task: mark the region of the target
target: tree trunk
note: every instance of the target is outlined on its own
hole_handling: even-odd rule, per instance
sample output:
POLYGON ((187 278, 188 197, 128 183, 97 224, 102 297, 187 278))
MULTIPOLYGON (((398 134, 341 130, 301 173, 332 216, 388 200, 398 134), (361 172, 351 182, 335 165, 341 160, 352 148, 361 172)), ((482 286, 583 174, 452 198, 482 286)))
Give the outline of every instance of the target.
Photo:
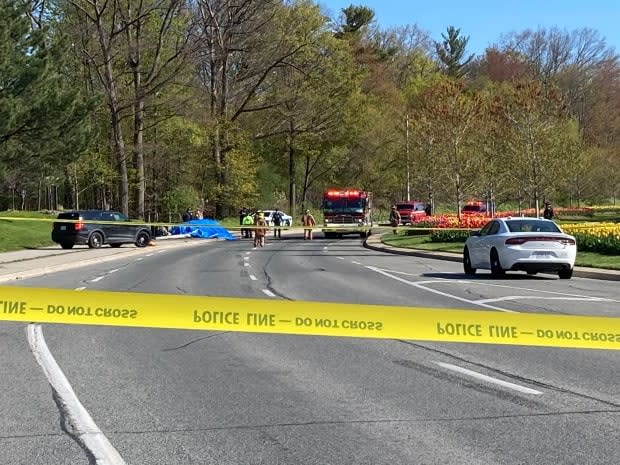
POLYGON ((127 216, 129 215, 129 187, 127 163, 126 162, 125 145, 123 137, 119 112, 111 108, 112 125, 112 129, 117 158, 118 168, 120 176, 119 185, 119 196, 120 208, 123 214, 127 216))
MULTIPOLYGON (((137 20, 132 28, 127 28, 127 40, 129 51, 128 61, 132 70, 134 95, 134 119, 133 152, 137 175, 137 216, 141 219, 145 219, 145 188, 144 147, 143 139, 144 135, 144 114, 145 102, 144 91, 142 87, 141 58, 140 44, 141 36, 141 20, 137 20), (135 32, 135 37, 131 35, 135 32)), ((130 7, 127 13, 130 19, 132 16, 132 12, 130 7)), ((141 9, 135 14, 140 15, 141 9)))
POLYGON ((134 127, 134 132, 133 149, 136 163, 138 190, 137 207, 137 214, 140 219, 145 219, 145 190, 146 186, 145 180, 144 157, 144 145, 143 141, 144 129, 144 98, 140 95, 135 102, 134 127))
POLYGON ((219 125, 216 128, 212 143, 213 143, 212 152, 213 150, 213 157, 215 166, 218 195, 215 205, 216 213, 216 218, 223 218, 225 213, 224 210, 224 202, 221 195, 222 191, 226 184, 225 168, 223 162, 221 142, 221 129, 219 125))
POLYGON ((294 142, 295 126, 293 121, 289 121, 288 149, 289 153, 289 209, 293 218, 296 218, 296 166, 294 142))
POLYGON ((102 17, 99 15, 96 23, 100 48, 102 52, 104 61, 104 87, 105 85, 108 101, 108 105, 111 115, 111 123, 120 179, 119 183, 120 199, 120 208, 123 214, 129 216, 129 204, 128 199, 129 189, 128 174, 124 142, 121 121, 121 117, 116 86, 112 64, 112 55, 106 38, 104 34, 104 28, 102 22, 102 17))

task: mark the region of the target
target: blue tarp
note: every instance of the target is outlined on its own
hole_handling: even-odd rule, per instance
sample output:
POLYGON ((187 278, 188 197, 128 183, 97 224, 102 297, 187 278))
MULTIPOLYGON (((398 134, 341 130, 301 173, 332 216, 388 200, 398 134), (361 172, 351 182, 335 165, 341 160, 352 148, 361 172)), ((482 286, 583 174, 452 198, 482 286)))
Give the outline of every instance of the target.
POLYGON ((210 219, 204 219, 202 220, 193 220, 179 225, 175 225, 170 228, 170 233, 174 235, 181 234, 189 234, 193 237, 202 238, 213 238, 229 240, 236 240, 235 236, 226 229, 221 226, 218 221, 210 219))

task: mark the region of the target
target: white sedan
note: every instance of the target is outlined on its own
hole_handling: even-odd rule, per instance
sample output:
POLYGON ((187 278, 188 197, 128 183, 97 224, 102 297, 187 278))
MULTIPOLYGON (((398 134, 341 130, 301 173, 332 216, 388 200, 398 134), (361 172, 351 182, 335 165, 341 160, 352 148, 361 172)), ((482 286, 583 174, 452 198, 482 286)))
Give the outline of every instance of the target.
POLYGON ((467 275, 474 275, 477 269, 490 269, 493 276, 501 276, 508 270, 525 271, 529 274, 533 275, 539 272, 557 272, 561 279, 568 279, 572 277, 577 248, 575 238, 563 232, 553 221, 539 218, 496 218, 490 221, 478 232, 472 234, 466 241, 463 254, 463 262, 464 270, 467 275))
MULTIPOLYGON (((276 210, 263 210, 265 220, 268 226, 274 226, 273 219, 273 214, 276 210)), ((282 219, 281 226, 291 226, 292 224, 292 216, 288 215, 281 211, 278 212, 281 214, 282 219)))

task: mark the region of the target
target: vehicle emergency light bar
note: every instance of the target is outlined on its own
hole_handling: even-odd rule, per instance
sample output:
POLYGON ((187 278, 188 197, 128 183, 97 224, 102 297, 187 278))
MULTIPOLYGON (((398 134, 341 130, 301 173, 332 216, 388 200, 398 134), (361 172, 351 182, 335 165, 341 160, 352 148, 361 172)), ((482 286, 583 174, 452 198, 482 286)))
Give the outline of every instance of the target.
POLYGON ((356 198, 364 198, 366 197, 366 193, 362 191, 352 190, 341 191, 329 190, 331 191, 327 191, 327 196, 330 197, 335 197, 356 198))

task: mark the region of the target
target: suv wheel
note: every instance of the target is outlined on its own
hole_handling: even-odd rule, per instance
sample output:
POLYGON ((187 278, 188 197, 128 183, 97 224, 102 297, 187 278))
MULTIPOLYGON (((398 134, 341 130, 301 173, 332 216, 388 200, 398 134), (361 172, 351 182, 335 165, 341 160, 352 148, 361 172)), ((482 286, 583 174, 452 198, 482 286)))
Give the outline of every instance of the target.
POLYGON ((97 232, 93 232, 89 238, 88 240, 88 244, 89 248, 100 248, 103 243, 103 237, 101 233, 97 232))
POLYGON ((146 247, 150 241, 150 236, 146 231, 142 231, 137 235, 135 243, 136 247, 146 247))

